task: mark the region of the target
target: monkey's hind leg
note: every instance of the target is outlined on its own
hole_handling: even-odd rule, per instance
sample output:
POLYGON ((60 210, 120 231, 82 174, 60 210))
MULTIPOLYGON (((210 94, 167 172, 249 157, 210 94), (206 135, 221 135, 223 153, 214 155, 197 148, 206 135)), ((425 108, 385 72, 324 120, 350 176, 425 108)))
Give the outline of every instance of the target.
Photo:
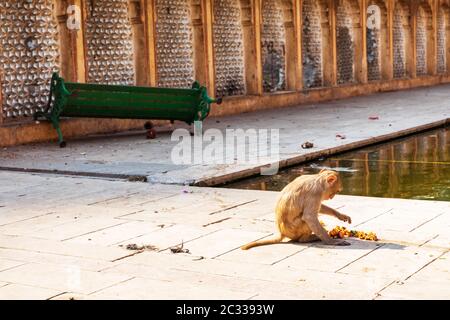
POLYGON ((320 239, 317 235, 313 234, 311 230, 305 222, 300 219, 296 219, 296 224, 295 237, 290 238, 299 243, 308 243, 318 241, 320 241, 320 239))
POLYGON ((297 242, 302 243, 307 243, 316 242, 322 240, 316 235, 311 233, 311 234, 304 236, 300 237, 302 238, 297 239, 297 242))

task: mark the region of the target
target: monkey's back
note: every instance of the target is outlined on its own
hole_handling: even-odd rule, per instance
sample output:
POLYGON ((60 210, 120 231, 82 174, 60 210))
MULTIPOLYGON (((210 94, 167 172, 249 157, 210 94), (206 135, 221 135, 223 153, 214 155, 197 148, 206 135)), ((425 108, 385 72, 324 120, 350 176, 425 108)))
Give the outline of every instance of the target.
POLYGON ((318 183, 320 184, 319 175, 303 175, 294 180, 282 189, 278 198, 275 210, 276 218, 276 222, 279 230, 284 234, 294 232, 298 229, 299 225, 303 223, 301 219, 303 214, 305 201, 307 197, 315 193, 315 189, 318 183))

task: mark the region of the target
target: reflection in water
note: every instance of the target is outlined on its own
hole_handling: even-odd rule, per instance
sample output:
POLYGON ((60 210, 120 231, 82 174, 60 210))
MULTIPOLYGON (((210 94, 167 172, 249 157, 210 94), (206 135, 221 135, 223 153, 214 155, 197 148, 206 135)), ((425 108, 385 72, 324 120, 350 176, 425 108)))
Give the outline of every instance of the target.
POLYGON ((340 172, 343 182, 344 190, 341 194, 378 197, 414 199, 426 199, 450 201, 450 127, 430 131, 425 133, 379 145, 335 156, 325 160, 305 164, 285 170, 274 176, 252 178, 226 185, 231 188, 279 191, 287 184, 298 176, 304 174, 316 174, 320 169, 330 167, 340 172))

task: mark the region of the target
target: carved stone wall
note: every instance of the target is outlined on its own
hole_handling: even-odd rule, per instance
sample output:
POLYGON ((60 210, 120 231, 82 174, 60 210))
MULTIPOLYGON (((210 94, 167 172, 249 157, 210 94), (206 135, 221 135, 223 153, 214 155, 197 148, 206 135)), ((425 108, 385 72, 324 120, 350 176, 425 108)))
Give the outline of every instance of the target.
POLYGON ((214 0, 214 19, 213 32, 214 40, 215 76, 216 96, 228 96, 243 95, 245 91, 244 66, 243 39, 243 35, 241 21, 241 14, 239 1, 235 0, 214 0))
POLYGON ((319 87, 323 85, 322 70, 322 29, 321 24, 320 9, 316 0, 304 0, 303 3, 302 17, 303 21, 302 32, 302 53, 303 75, 303 84, 304 88, 319 87))
POLYGON ((351 13, 350 5, 346 1, 338 6, 336 15, 337 39, 337 78, 338 84, 350 83, 354 81, 354 49, 351 13))
POLYGON ((285 57, 285 34, 283 12, 277 1, 279 0, 263 0, 262 5, 262 28, 261 32, 263 73, 263 88, 265 92, 272 92, 286 89, 286 72, 285 68, 286 64, 285 57))
POLYGON ((421 7, 419 7, 417 14, 416 42, 416 74, 419 76, 427 74, 427 14, 425 10, 421 7))
POLYGON ((158 86, 163 87, 191 87, 194 80, 193 45, 190 5, 190 0, 156 0, 156 46, 157 58, 158 80, 158 86))
POLYGON ((402 78, 406 76, 406 64, 405 41, 405 34, 404 25, 409 17, 408 11, 398 2, 395 7, 393 21, 394 19, 393 28, 393 38, 394 64, 393 68, 394 78, 402 78))
POLYGON ((86 5, 87 13, 85 30, 86 44, 87 74, 88 73, 87 81, 91 83, 114 84, 130 85, 134 84, 134 74, 132 29, 128 13, 128 0, 87 0, 86 5))
POLYGON ((439 11, 437 25, 438 23, 437 38, 437 69, 438 73, 446 73, 446 49, 447 45, 446 32, 446 28, 449 21, 445 22, 448 17, 442 8, 439 11))
POLYGON ((31 115, 36 111, 42 111, 48 103, 50 80, 53 72, 58 71, 59 59, 59 49, 57 24, 53 14, 54 10, 52 1, 42 0, 18 1, 0 0, 0 67, 2 98, 2 115, 4 119, 23 118, 31 115))

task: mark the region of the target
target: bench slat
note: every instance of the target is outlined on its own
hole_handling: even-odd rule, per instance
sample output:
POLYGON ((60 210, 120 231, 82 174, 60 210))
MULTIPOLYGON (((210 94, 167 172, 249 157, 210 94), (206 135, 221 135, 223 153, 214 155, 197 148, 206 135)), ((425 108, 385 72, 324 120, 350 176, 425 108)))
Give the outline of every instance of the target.
POLYGON ((178 95, 182 95, 197 94, 198 90, 185 88, 164 88, 146 87, 111 85, 92 84, 78 83, 65 82, 64 84, 69 91, 75 90, 94 91, 98 92, 102 91, 109 92, 118 92, 141 93, 157 94, 178 95))
POLYGON ((119 92, 108 93, 106 92, 96 92, 78 91, 74 90, 76 91, 72 91, 72 95, 69 96, 69 100, 75 102, 79 100, 104 101, 123 101, 129 103, 135 103, 144 102, 148 104, 163 103, 179 103, 184 104, 197 105, 200 99, 199 93, 195 96, 180 95, 176 96, 166 95, 138 94, 119 92))

